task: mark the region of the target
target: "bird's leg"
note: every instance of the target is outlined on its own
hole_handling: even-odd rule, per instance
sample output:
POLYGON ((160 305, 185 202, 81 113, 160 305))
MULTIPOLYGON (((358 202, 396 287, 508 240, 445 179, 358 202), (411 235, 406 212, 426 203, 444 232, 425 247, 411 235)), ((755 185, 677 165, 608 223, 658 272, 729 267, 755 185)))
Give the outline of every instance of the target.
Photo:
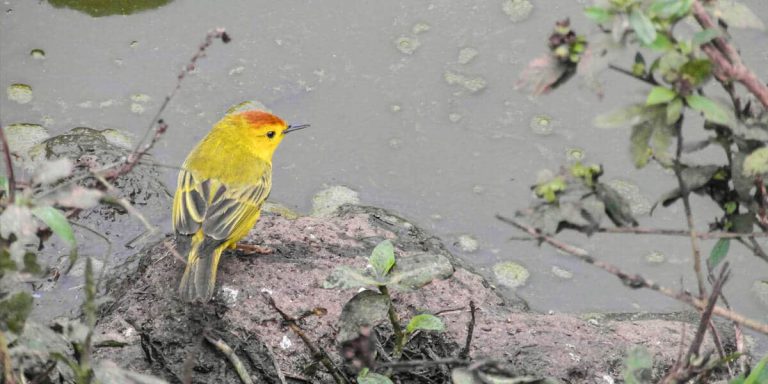
POLYGON ((266 246, 261 246, 253 244, 236 243, 234 248, 239 251, 246 255, 262 254, 263 255, 270 254, 274 252, 273 248, 266 246))

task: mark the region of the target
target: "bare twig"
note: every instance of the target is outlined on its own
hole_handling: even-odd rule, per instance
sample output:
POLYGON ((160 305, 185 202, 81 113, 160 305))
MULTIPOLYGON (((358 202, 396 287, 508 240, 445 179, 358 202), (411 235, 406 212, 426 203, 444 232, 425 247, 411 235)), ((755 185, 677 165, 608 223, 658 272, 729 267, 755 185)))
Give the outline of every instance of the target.
POLYGON ((240 379, 245 384, 253 384, 250 375, 241 361, 234 351, 222 340, 218 338, 215 338, 209 333, 205 331, 204 336, 205 339, 224 355, 225 355, 230 362, 232 364, 240 379))
MULTIPOLYGON (((652 235, 677 236, 690 237, 690 231, 682 229, 669 229, 638 227, 626 227, 604 228, 600 227, 595 232, 617 234, 652 235)), ((712 232, 696 232, 695 235, 698 239, 705 240, 728 238, 734 239, 743 238, 764 238, 768 237, 768 232, 739 233, 733 232, 714 231, 712 232)))
POLYGON ((615 71, 633 78, 644 82, 648 84, 656 86, 660 84, 651 77, 640 76, 636 75, 631 71, 613 64, 609 64, 609 68, 615 71))
POLYGON ((674 172, 677 179, 682 201, 683 201, 686 220, 689 232, 694 264, 693 267, 697 282, 699 294, 699 298, 704 298, 706 293, 704 273, 702 267, 700 245, 696 232, 690 200, 690 190, 682 176, 683 166, 681 160, 683 145, 682 127, 683 119, 682 117, 676 121, 675 125, 677 140, 677 145, 674 172))
POLYGON ((727 262, 722 268, 719 276, 715 281, 705 309, 702 313, 696 333, 684 357, 677 360, 667 375, 661 382, 664 383, 684 383, 696 376, 706 372, 706 367, 699 364, 692 364, 693 358, 699 356, 704 337, 711 323, 712 310, 730 273, 727 262))
POLYGON ((147 128, 143 136, 127 159, 117 167, 109 170, 103 176, 110 180, 127 173, 131 171, 154 146, 167 129, 168 125, 160 118, 165 110, 180 88, 183 80, 189 72, 195 69, 198 60, 205 56, 205 52, 211 45, 216 38, 220 39, 226 44, 231 40, 229 36, 223 28, 218 28, 207 33, 203 43, 199 46, 197 51, 186 65, 180 72, 177 77, 177 82, 175 87, 166 97, 147 128), (154 130, 154 134, 149 143, 145 144, 147 139, 154 130))
POLYGON ((0 122, 0 140, 2 143, 2 147, 4 154, 6 169, 8 176, 8 188, 9 192, 8 199, 10 203, 13 203, 15 198, 15 192, 16 184, 13 167, 10 150, 5 131, 2 125, 2 122, 0 122))
MULTIPOLYGON (((637 274, 631 275, 623 271, 614 265, 596 259, 585 250, 566 243, 552 237, 540 233, 533 227, 497 214, 498 219, 528 233, 532 237, 537 239, 595 266, 615 275, 626 285, 632 288, 644 288, 656 291, 666 296, 687 304, 701 311, 706 310, 707 302, 684 291, 676 291, 660 285, 637 274)), ((736 322, 746 327, 764 334, 768 334, 768 324, 763 323, 746 317, 738 313, 722 307, 715 306, 712 311, 714 315, 736 322)))
POLYGON ((294 333, 302 340, 312 356, 315 360, 320 362, 328 371, 332 376, 337 384, 349 384, 351 383, 344 373, 334 364, 330 357, 324 349, 316 345, 303 331, 294 318, 283 311, 277 306, 273 298, 268 294, 264 293, 263 296, 267 302, 283 319, 294 333))
POLYGON ((438 365, 462 365, 466 366, 470 363, 468 360, 460 358, 443 358, 445 359, 427 360, 404 360, 378 364, 378 368, 385 369, 383 368, 396 370, 405 369, 410 369, 420 367, 438 365))
POLYGON ((475 323, 475 319, 476 307, 474 301, 470 300, 469 307, 470 305, 470 320, 467 327, 467 335, 464 347, 459 353, 458 356, 461 359, 467 359, 469 358, 471 343, 473 335, 475 323))
POLYGON ((701 345, 709 325, 712 314, 712 311, 716 303, 724 285, 730 275, 730 272, 727 261, 723 266, 718 277, 713 284, 712 291, 707 302, 707 306, 701 315, 701 319, 698 328, 684 361, 688 362, 694 354, 699 355, 701 345))
MULTIPOLYGON (((736 49, 722 37, 716 37, 712 42, 702 46, 703 51, 707 54, 722 74, 744 85, 761 103, 766 108, 768 108, 768 86, 764 83, 747 67, 742 63, 741 58, 736 49)), ((717 29, 716 23, 712 20, 704 7, 699 0, 694 0, 692 6, 693 15, 702 28, 707 29, 717 29)))

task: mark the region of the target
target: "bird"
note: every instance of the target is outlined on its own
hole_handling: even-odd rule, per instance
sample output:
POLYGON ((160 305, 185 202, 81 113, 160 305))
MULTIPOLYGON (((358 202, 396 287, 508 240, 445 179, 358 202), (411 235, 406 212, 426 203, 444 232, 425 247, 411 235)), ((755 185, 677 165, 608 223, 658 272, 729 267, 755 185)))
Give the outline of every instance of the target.
POLYGON ((286 134, 305 128, 310 125, 287 125, 285 121, 270 113, 258 109, 226 114, 189 153, 180 170, 172 208, 172 223, 178 253, 186 256, 187 263, 178 288, 180 298, 187 302, 209 302, 213 296, 218 265, 224 250, 238 248, 237 242, 248 234, 260 217, 261 208, 271 190, 272 156, 286 134))

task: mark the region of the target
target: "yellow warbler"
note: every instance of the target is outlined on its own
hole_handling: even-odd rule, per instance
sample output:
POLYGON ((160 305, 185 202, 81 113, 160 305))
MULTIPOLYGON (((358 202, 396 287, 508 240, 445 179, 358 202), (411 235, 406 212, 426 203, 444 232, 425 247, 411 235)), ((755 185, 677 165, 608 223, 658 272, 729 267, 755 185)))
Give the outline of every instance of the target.
POLYGON ((172 211, 173 226, 179 253, 187 255, 187 263, 179 288, 180 297, 186 301, 209 301, 213 295, 218 264, 223 251, 228 248, 235 248, 239 240, 246 235, 258 220, 261 207, 270 192, 271 186, 272 159, 274 152, 286 134, 304 128, 309 125, 290 126, 278 117, 263 111, 251 110, 227 115, 215 125, 209 133, 188 155, 179 173, 172 211))

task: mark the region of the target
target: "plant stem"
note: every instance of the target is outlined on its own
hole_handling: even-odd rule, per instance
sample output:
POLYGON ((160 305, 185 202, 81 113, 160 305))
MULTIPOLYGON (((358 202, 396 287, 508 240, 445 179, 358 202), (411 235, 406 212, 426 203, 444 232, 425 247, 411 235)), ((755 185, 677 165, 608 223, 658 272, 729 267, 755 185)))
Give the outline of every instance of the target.
POLYGON ((396 359, 400 359, 405 343, 405 333, 403 332, 399 317, 396 311, 395 311, 391 296, 387 287, 385 286, 380 286, 379 289, 381 293, 385 295, 388 299, 389 303, 388 316, 393 328, 395 339, 395 348, 392 356, 396 359))
POLYGON ((660 84, 650 77, 639 76, 635 74, 631 71, 620 67, 613 64, 609 64, 609 68, 613 70, 626 75, 633 78, 644 82, 648 84, 656 86, 660 84))
POLYGON ((678 182, 689 231, 694 263, 693 269, 696 276, 700 299, 706 297, 706 289, 704 285, 705 279, 701 264, 701 254, 699 240, 696 231, 689 197, 690 191, 682 176, 682 166, 681 159, 683 144, 682 127, 683 119, 681 116, 675 124, 677 136, 677 146, 674 170, 678 182))
MULTIPOLYGON (((768 85, 764 84, 748 67, 744 66, 738 53, 735 48, 728 43, 723 37, 716 37, 712 42, 702 46, 702 50, 708 55, 715 65, 721 70, 723 75, 739 82, 747 88, 761 103, 766 108, 768 108, 768 85)), ((702 28, 707 29, 718 29, 716 23, 712 20, 704 7, 699 0, 694 0, 692 6, 693 15, 702 28)), ((722 77, 718 77, 718 80, 723 81, 722 77)))
MULTIPOLYGON (((687 230, 681 229, 649 228, 645 227, 626 227, 604 228, 600 227, 595 231, 599 233, 622 234, 647 235, 683 236, 689 237, 691 233, 687 230)), ((768 232, 741 233, 733 232, 714 231, 712 232, 696 232, 696 237, 703 240, 720 239, 722 238, 735 239, 749 238, 748 239, 768 237, 768 232)))
POLYGON ((2 147, 4 154, 6 169, 8 173, 8 184, 9 194, 8 198, 10 203, 13 203, 15 198, 15 191, 16 185, 12 161, 9 146, 6 135, 1 122, 0 123, 0 140, 2 143, 2 147))

